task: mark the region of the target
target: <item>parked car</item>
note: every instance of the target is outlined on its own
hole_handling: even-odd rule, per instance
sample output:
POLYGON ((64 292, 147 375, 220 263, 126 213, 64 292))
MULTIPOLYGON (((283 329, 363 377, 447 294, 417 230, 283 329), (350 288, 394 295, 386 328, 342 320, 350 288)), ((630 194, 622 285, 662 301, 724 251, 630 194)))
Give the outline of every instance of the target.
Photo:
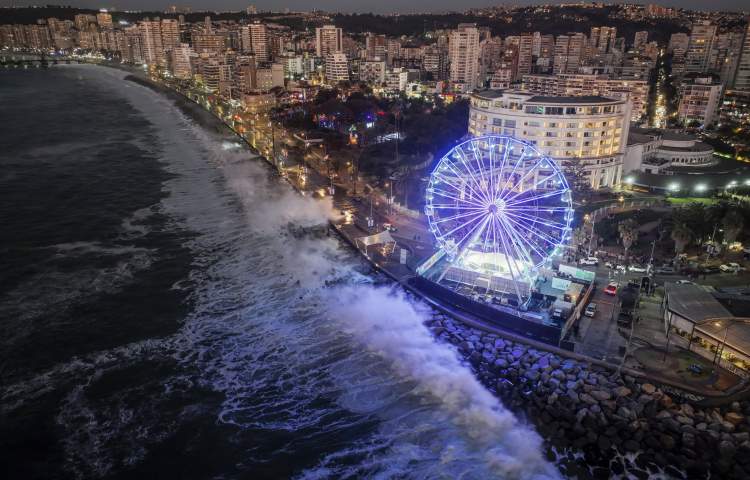
POLYGON ((647 267, 636 265, 632 265, 628 268, 631 272, 640 273, 646 273, 648 269, 647 268, 647 267))
POLYGON ((616 265, 614 268, 616 271, 622 274, 626 273, 627 270, 625 266, 621 265, 616 265))
POLYGON ((592 256, 592 257, 583 258, 579 260, 579 264, 581 265, 598 266, 599 262, 597 258, 592 256))
POLYGON ((383 226, 384 229, 390 232, 397 232, 398 230, 398 228, 389 223, 384 223, 383 226))
POLYGON ((613 296, 617 294, 618 284, 619 283, 614 282, 610 282, 604 289, 604 293, 613 296))
POLYGON ((733 262, 729 262, 731 263, 723 264, 718 268, 722 272, 733 272, 731 273, 738 272, 744 270, 744 268, 737 263, 733 262))
POLYGON ((588 317, 594 317, 596 312, 597 307, 596 303, 589 303, 584 312, 584 315, 588 317))

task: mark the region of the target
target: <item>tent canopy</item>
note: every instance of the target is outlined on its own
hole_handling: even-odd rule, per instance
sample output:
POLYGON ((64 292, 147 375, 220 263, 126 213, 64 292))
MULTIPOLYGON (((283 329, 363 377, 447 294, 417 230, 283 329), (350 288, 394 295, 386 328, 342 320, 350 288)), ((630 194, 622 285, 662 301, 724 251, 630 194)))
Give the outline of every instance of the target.
POLYGON ((365 247, 376 244, 396 243, 388 230, 373 235, 356 238, 357 242, 360 242, 365 245, 365 247))

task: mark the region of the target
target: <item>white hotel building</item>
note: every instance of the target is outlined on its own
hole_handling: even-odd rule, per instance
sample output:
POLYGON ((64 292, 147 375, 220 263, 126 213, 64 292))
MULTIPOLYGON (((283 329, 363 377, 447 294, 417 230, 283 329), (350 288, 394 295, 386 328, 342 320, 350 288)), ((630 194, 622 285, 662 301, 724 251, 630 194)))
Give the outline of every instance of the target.
POLYGON ((585 178, 593 189, 616 186, 620 183, 631 115, 629 101, 622 99, 613 99, 597 96, 578 96, 548 97, 525 92, 489 90, 472 94, 469 121, 469 133, 474 136, 490 134, 501 134, 510 135, 535 145, 540 151, 558 161, 565 169, 585 178))

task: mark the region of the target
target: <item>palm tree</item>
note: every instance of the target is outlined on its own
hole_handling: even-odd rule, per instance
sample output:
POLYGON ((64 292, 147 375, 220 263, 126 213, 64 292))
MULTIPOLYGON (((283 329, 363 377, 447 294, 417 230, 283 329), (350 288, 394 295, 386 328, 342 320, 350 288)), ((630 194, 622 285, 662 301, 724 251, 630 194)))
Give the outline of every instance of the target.
POLYGON ((683 252, 686 246, 690 244, 694 237, 693 231, 683 222, 676 222, 673 226, 671 234, 671 238, 675 243, 675 253, 678 254, 683 252))
POLYGON ((734 243, 744 226, 744 218, 740 211, 736 208, 730 208, 725 215, 722 220, 724 232, 724 238, 728 244, 734 243))
POLYGON ((623 221, 618 224, 618 230, 625 252, 625 257, 627 261, 629 248, 637 241, 638 235, 638 226, 635 220, 630 218, 623 221))

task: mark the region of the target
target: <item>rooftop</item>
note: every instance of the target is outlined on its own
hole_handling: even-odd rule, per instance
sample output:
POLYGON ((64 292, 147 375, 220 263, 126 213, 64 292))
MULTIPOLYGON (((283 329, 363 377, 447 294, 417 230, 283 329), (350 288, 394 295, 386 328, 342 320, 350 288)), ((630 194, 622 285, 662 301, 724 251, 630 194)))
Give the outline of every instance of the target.
POLYGON ((608 103, 619 103, 623 100, 609 98, 601 96, 545 96, 535 95, 527 102, 531 103, 560 104, 585 104, 608 103))
POLYGON ((674 312, 695 324, 701 324, 715 318, 723 318, 732 317, 732 315, 711 293, 700 286, 693 284, 686 284, 666 283, 666 292, 669 310, 674 312))

